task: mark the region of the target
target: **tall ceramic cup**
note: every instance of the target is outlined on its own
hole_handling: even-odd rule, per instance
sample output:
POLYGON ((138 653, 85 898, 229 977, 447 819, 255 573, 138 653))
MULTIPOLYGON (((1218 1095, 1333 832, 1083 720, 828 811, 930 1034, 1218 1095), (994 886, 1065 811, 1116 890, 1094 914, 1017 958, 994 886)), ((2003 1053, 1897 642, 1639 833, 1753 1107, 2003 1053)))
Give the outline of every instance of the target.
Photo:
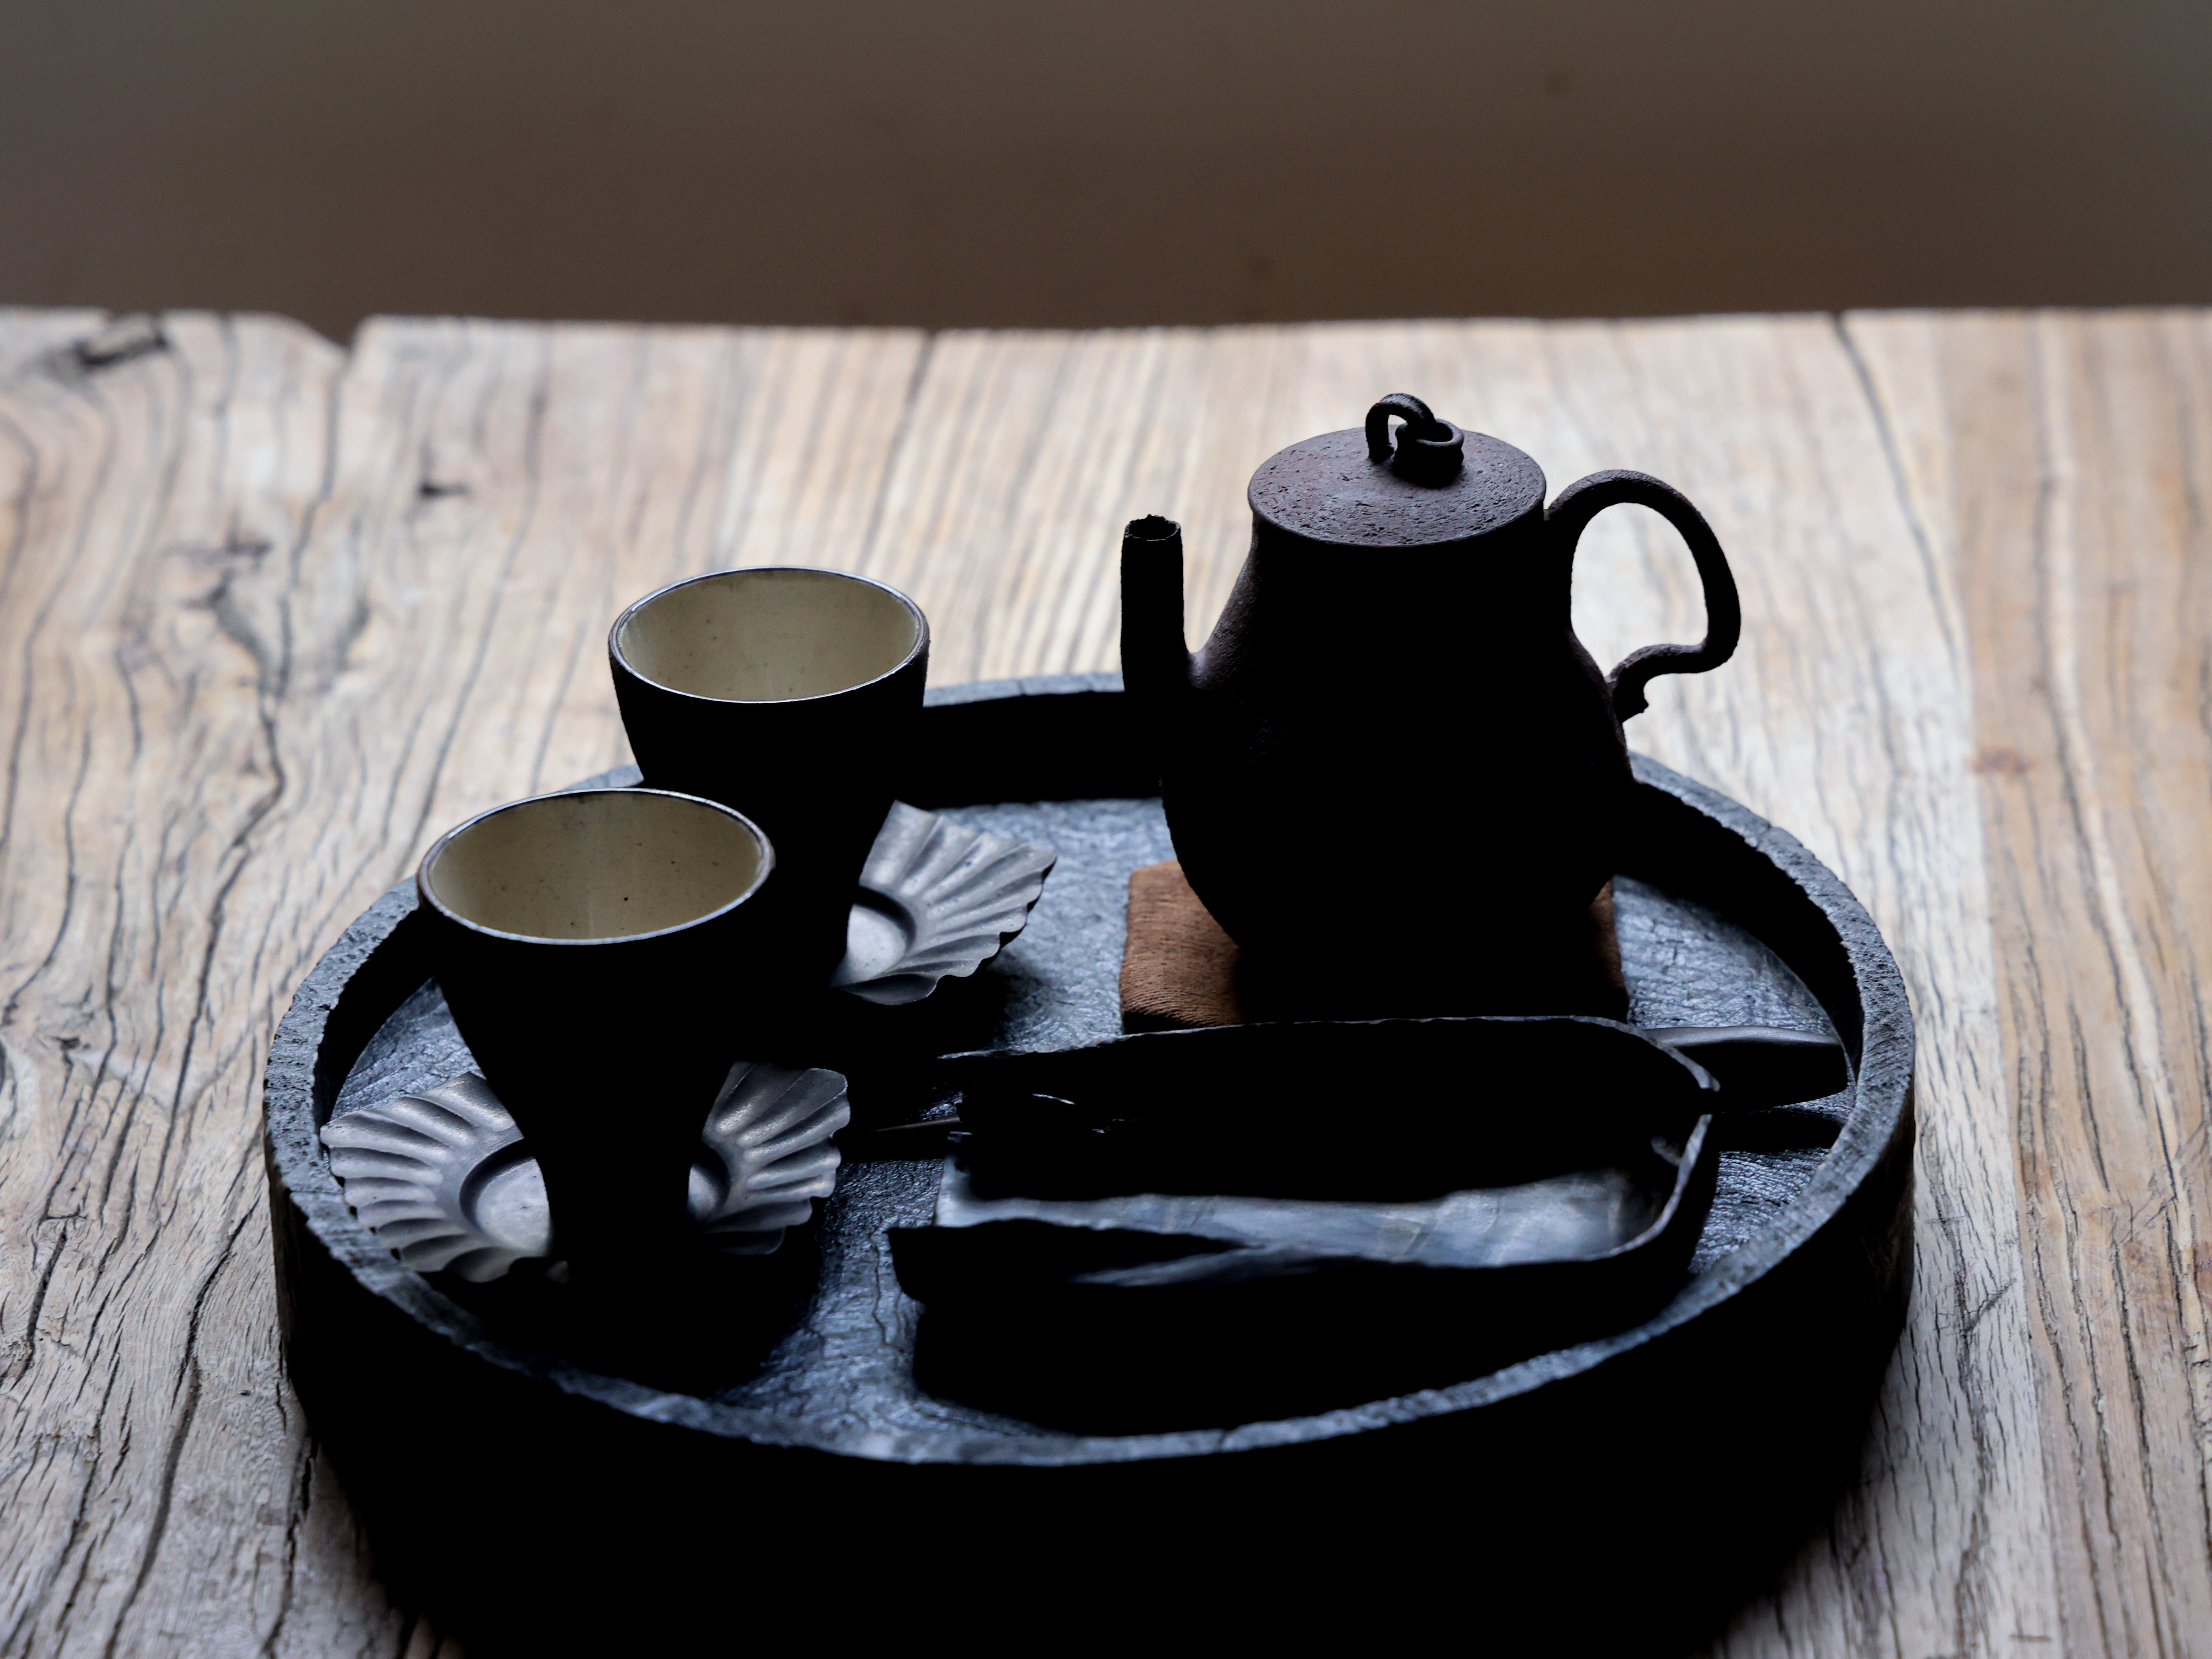
POLYGON ((665 792, 606 789, 532 798, 495 809, 459 825, 431 847, 417 874, 420 900, 434 931, 435 969, 452 1013, 485 1078, 514 1117, 543 1173, 559 1247, 578 1275, 604 1279, 650 1267, 681 1241, 690 1167, 707 1115, 732 1065, 758 1039, 745 1017, 763 995, 763 916, 757 902, 775 864, 768 838, 744 816, 710 801, 665 792))
POLYGON ((910 599, 887 586, 842 573, 802 567, 761 567, 720 572, 676 583, 641 599, 617 618, 610 635, 611 665, 624 725, 647 786, 707 797, 741 811, 759 823, 777 848, 777 878, 769 898, 782 939, 789 986, 811 988, 828 981, 843 956, 851 907, 864 863, 889 811, 922 702, 929 643, 927 620, 910 599))

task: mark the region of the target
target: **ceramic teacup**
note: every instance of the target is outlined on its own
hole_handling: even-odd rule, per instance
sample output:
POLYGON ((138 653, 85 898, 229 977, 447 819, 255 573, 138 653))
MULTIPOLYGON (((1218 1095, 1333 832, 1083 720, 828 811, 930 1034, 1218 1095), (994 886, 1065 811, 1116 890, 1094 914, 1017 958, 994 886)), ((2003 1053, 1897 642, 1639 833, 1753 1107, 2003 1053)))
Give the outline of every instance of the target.
POLYGON ((691 1162, 708 1113, 734 1060, 758 1057, 747 1011, 760 1007, 766 953, 758 900, 775 862, 768 837, 744 816, 711 801, 661 791, 606 789, 536 797, 495 808, 452 830, 429 849, 418 872, 418 894, 434 933, 435 969, 453 1015, 482 1073, 516 1121, 543 1173, 559 1247, 578 1275, 605 1278, 648 1266, 680 1242, 691 1162))
POLYGON ((778 874, 769 900, 781 928, 789 984, 811 988, 828 981, 844 954, 848 920, 861 869, 890 810, 922 702, 929 643, 927 620, 913 601, 890 586, 842 573, 801 567, 760 567, 720 572, 675 583, 636 601, 617 619, 610 635, 611 665, 624 725, 647 787, 703 796, 736 809, 758 822, 777 848, 778 874))

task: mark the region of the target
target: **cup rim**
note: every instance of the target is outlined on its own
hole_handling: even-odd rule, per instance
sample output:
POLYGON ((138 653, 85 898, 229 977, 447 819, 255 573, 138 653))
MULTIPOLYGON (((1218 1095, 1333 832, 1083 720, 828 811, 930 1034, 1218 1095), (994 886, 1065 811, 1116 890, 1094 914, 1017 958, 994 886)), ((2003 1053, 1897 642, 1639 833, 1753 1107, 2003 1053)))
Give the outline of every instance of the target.
POLYGON ((678 580, 649 592, 624 608, 611 624, 609 635, 609 655, 623 670, 641 683, 672 695, 714 705, 762 708, 811 703, 848 695, 880 684, 907 670, 927 649, 931 641, 927 616, 912 598, 888 583, 847 571, 793 563, 729 568, 678 580), (874 587, 902 605, 916 622, 914 645, 893 666, 868 679, 805 697, 750 699, 715 697, 670 685, 643 672, 629 658, 622 645, 623 630, 639 611, 678 589, 733 575, 772 572, 795 572, 830 576, 874 587))
POLYGON ((682 933, 728 914, 756 896, 773 872, 776 859, 772 842, 756 822, 745 815, 712 799, 677 791, 636 787, 613 787, 550 792, 503 803, 473 815, 444 833, 428 848, 417 867, 416 884, 419 902, 458 926, 484 937, 533 945, 588 947, 662 938, 682 933), (504 813, 551 800, 592 795, 663 796, 689 801, 738 821, 754 836, 761 850, 760 865, 752 881, 735 896, 713 910, 670 927, 638 933, 589 939, 559 938, 493 928, 456 912, 436 895, 428 876, 434 862, 449 842, 481 823, 504 813))

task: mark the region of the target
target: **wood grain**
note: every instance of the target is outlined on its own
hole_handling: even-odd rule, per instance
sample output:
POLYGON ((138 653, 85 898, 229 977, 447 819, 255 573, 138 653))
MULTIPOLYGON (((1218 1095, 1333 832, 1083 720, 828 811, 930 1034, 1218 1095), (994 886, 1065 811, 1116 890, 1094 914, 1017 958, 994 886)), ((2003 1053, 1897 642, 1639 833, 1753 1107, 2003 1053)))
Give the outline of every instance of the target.
POLYGON ((915 337, 530 329, 434 325, 367 330, 351 361, 293 324, 170 317, 164 344, 89 370, 70 348, 97 319, 36 316, 8 320, 0 405, 6 453, 1 725, 10 742, 5 813, 5 1158, 0 1164, 0 1452, 9 1518, 0 1575, 0 1649, 11 1652, 387 1653, 441 1645, 380 1589, 277 1363, 257 1089, 270 1031, 301 976, 354 912, 410 867, 426 836, 476 808, 620 758, 601 645, 617 598, 720 562, 853 555, 865 532, 920 342, 915 337))
POLYGON ((0 320, 1 659, 0 729, 7 733, 0 1039, 6 1067, 0 1115, 0 1449, 8 1544, 0 1572, 0 1643, 10 1652, 397 1652, 417 1632, 384 1598, 282 1374, 274 1328, 258 1128, 258 1047, 309 938, 257 878, 253 848, 288 793, 269 736, 289 661, 278 632, 294 560, 326 481, 331 397, 343 362, 337 350, 290 323, 188 316, 103 333, 93 316, 12 314, 0 320))
MULTIPOLYGON (((2203 544, 2212 369, 2203 318, 1765 318, 1628 325, 1424 324, 1040 334, 675 330, 378 320, 346 355, 278 319, 170 317, 154 338, 82 313, 0 313, 0 727, 10 746, 0 844, 0 1653, 430 1653, 440 1637, 387 1601, 277 1365, 258 1139, 257 1075, 270 1026, 308 963, 441 830, 473 810, 624 759, 601 646, 618 605, 665 580, 725 564, 790 560, 863 570, 911 591, 932 615, 938 681, 1115 665, 1116 544, 1126 518, 1161 510, 1186 524, 1193 641, 1218 612, 1249 535, 1243 481, 1265 455, 1402 388, 1530 450, 1559 485, 1603 465, 1656 471, 1701 504, 1736 564, 1747 623, 1739 659, 1703 680, 1661 680, 1632 741, 1785 823, 1853 884, 1898 948, 1922 1026, 1916 1300, 1855 1493, 1717 1649, 1731 1656, 2212 1652, 2206 1513, 2206 1023, 2198 991, 2211 757, 2203 544)), ((1700 626, 1689 560, 1659 521, 1633 508, 1600 520, 1578 562, 1577 622, 1601 659, 1700 626)))
POLYGON ((2043 1397, 2042 1438, 2067 1653, 2178 1654, 2212 1651, 2212 1522, 2208 1522, 2212 1371, 2206 1301, 2212 1282, 2212 1149, 2207 1148, 2208 995, 2212 987, 2212 328, 2200 313, 2108 316, 1876 317, 1851 319, 1899 450, 1920 534, 1953 564, 1974 646, 1978 771, 1989 832, 2008 1084, 2015 1105, 2027 1299, 2043 1397))

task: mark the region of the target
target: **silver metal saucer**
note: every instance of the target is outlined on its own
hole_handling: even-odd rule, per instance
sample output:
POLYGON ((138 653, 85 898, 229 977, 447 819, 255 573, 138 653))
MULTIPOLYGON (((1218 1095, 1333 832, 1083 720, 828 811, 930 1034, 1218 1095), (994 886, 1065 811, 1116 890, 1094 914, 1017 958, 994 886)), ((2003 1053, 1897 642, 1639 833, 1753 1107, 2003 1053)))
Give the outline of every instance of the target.
POLYGON ((851 913, 847 956, 831 982, 833 987, 878 1005, 907 1005, 928 996, 944 978, 970 975, 1022 931, 1058 855, 1052 848, 1010 840, 898 802, 894 805, 862 872, 860 897, 851 913))
MULTIPOLYGON (((319 1132, 349 1206, 403 1261, 422 1272, 449 1271, 473 1283, 499 1279, 520 1259, 551 1256, 556 1249, 543 1177, 514 1121, 482 1078, 471 1072, 425 1090, 337 1117, 319 1132)), ((829 1195, 841 1158, 833 1138, 850 1120, 845 1079, 835 1072, 742 1062, 732 1070, 706 1123, 690 1176, 688 1210, 704 1244, 727 1254, 759 1255, 776 1249, 787 1228, 807 1221, 813 1200, 829 1195)))

